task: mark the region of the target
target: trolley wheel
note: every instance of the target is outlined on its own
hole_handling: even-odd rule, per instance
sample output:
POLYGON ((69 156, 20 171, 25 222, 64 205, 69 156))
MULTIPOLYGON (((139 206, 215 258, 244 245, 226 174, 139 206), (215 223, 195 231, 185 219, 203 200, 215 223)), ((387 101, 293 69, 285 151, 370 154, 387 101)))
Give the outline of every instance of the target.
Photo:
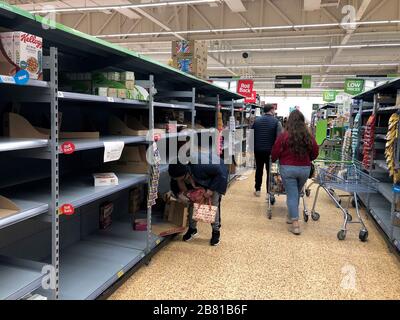
POLYGON ((311 216, 313 220, 314 221, 318 221, 320 218, 320 214, 316 212, 313 212, 311 216))
POLYGON ((272 210, 270 209, 267 210, 267 215, 268 219, 272 219, 272 210))
POLYGON ((305 209, 303 212, 303 216, 304 222, 306 222, 307 223, 309 219, 308 213, 305 209))
POLYGON ((368 237, 368 231, 363 229, 361 231, 360 229, 359 237, 360 241, 364 242, 367 241, 368 237))
POLYGON ((348 222, 351 222, 352 220, 353 219, 351 214, 347 213, 347 218, 348 222))
POLYGON ((309 197, 310 197, 311 193, 311 190, 310 189, 306 189, 305 192, 306 196, 309 197))
POLYGON ((274 205, 276 201, 275 196, 271 195, 270 196, 270 201, 271 205, 274 205))
POLYGON ((344 240, 346 237, 346 230, 340 230, 337 235, 337 238, 340 240, 344 240))

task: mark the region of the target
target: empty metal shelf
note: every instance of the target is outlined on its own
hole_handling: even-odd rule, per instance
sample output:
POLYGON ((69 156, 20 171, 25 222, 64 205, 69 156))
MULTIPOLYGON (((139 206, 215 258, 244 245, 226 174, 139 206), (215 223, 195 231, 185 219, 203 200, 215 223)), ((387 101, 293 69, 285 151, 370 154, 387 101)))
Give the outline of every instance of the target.
POLYGON ((393 202, 394 200, 394 196, 393 189, 392 191, 393 186, 391 183, 387 183, 381 182, 378 185, 378 189, 381 194, 390 202, 393 202))
MULTIPOLYGON (((106 244, 124 247, 133 249, 142 250, 146 250, 146 244, 147 232, 143 231, 134 231, 132 227, 132 223, 129 221, 113 221, 111 226, 105 230, 99 230, 93 234, 86 237, 85 236, 85 240, 89 240, 99 242, 106 244)), ((152 249, 161 242, 161 238, 153 234, 152 237, 150 249, 152 249)))
MULTIPOLYGON (((60 144, 67 142, 72 142, 75 146, 75 151, 89 150, 91 149, 104 148, 104 142, 122 141, 126 144, 142 143, 146 142, 146 136, 104 136, 97 139, 68 139, 60 140, 60 144)), ((59 152, 62 153, 61 149, 59 152)))
POLYGON ((130 248, 112 245, 96 241, 84 240, 76 243, 60 251, 60 299, 65 300, 75 300, 94 299, 97 297, 115 282, 126 272, 141 260, 145 255, 143 251, 130 248))
POLYGON ((41 287, 43 278, 42 271, 44 264, 36 262, 8 257, 0 256, 0 299, 3 300, 5 299, 14 300, 22 298, 37 289, 41 287))
MULTIPOLYGON (((87 204, 96 200, 130 187, 139 184, 147 182, 147 175, 143 174, 136 174, 118 173, 119 185, 115 186, 94 187, 94 180, 91 175, 62 178, 60 180, 60 205, 65 204, 72 204, 75 208, 87 204)), ((12 194, 8 195, 5 191, 5 196, 17 197, 26 201, 30 201, 38 203, 47 203, 50 199, 50 181, 43 181, 36 184, 34 189, 29 186, 20 186, 16 195, 15 190, 9 192, 12 194)))
POLYGON ((139 108, 143 109, 148 107, 148 101, 140 101, 136 100, 124 99, 113 97, 107 97, 87 94, 59 91, 58 93, 58 97, 60 101, 72 101, 87 102, 91 102, 110 103, 115 105, 115 106, 119 105, 123 105, 126 107, 130 106, 135 108, 139 108))
POLYGON ((192 107, 187 105, 181 104, 166 103, 158 102, 154 102, 154 107, 168 108, 173 109, 191 110, 192 110, 192 107))
POLYGON ((18 138, 0 137, 0 152, 9 151, 21 150, 38 148, 42 148, 48 146, 48 140, 44 139, 30 139, 18 138))
POLYGON ((9 226, 20 222, 34 217, 44 213, 48 211, 48 203, 40 203, 29 201, 17 199, 10 197, 11 200, 19 207, 20 211, 8 217, 0 218, 0 229, 4 228, 9 226))

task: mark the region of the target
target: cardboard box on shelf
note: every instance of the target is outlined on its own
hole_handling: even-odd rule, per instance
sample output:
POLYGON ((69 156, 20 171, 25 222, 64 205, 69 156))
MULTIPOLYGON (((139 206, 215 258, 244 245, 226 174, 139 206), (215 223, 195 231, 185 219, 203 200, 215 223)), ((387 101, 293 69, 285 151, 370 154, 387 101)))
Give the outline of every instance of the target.
POLYGON ((125 80, 127 81, 123 81, 121 82, 124 87, 129 90, 134 90, 135 88, 135 82, 131 80, 125 80))
POLYGON ((194 58, 174 58, 173 62, 173 66, 179 70, 188 73, 198 76, 202 77, 206 77, 207 75, 207 62, 200 60, 202 59, 194 58))
POLYGON ((3 196, 0 196, 0 219, 8 217, 13 215, 19 212, 20 210, 18 206, 13 202, 7 198, 3 196))
POLYGON ((120 81, 133 81, 134 83, 135 79, 135 73, 131 71, 124 71, 126 72, 121 72, 120 77, 120 81))
POLYGON ((131 189, 129 193, 129 212, 130 214, 134 214, 138 212, 140 209, 141 202, 142 198, 142 188, 140 187, 136 187, 132 189, 131 189))
POLYGON ((170 199, 170 201, 166 203, 164 214, 164 221, 161 223, 154 223, 152 226, 152 232, 160 236, 165 236, 184 232, 187 226, 188 220, 188 208, 182 203, 174 199, 170 199))
POLYGON ((43 43, 42 38, 23 32, 18 31, 16 32, 10 32, 0 33, 0 74, 4 75, 13 76, 20 70, 22 69, 26 70, 29 74, 30 79, 42 79, 42 45, 43 43))
POLYGON ((29 121, 23 117, 18 114, 14 113, 6 113, 3 118, 4 122, 3 129, 4 136, 8 137, 17 138, 30 138, 45 139, 49 139, 49 133, 42 133, 29 123, 29 121))
POLYGON ((172 56, 173 58, 180 57, 190 57, 197 58, 205 60, 207 59, 208 51, 208 47, 206 41, 197 41, 193 40, 189 41, 183 40, 182 41, 178 40, 179 41, 174 41, 172 45, 172 56))
POLYGON ((113 81, 120 81, 120 73, 118 72, 107 72, 107 79, 113 81))
POLYGON ((113 203, 108 201, 108 202, 103 203, 100 207, 99 224, 99 228, 103 230, 108 228, 111 226, 112 222, 112 215, 114 208, 114 207, 113 203))
POLYGON ((118 96, 118 90, 120 89, 112 88, 108 88, 107 92, 107 96, 109 97, 113 97, 117 98, 118 96))
POLYGON ((117 89, 117 94, 118 98, 125 99, 127 99, 129 97, 128 90, 126 89, 117 89))
POLYGON ((94 173, 93 175, 94 181, 94 185, 95 187, 110 186, 114 186, 118 185, 118 178, 115 173, 110 172, 108 173, 94 173))
POLYGON ((95 94, 99 96, 108 97, 108 88, 106 87, 99 87, 95 89, 95 94))
POLYGON ((144 174, 148 173, 148 164, 146 158, 146 146, 141 145, 139 146, 129 146, 125 147, 120 160, 114 163, 110 164, 110 168, 114 171, 119 172, 139 174, 144 174))

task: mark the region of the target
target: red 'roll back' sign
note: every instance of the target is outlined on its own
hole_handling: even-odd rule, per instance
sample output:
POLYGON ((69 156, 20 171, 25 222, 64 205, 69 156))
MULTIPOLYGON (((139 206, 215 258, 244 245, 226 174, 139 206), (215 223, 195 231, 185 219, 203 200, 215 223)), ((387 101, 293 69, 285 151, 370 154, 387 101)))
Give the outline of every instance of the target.
POLYGON ((239 80, 237 84, 237 93, 238 93, 246 97, 251 97, 251 95, 253 91, 253 87, 254 83, 253 80, 239 80))

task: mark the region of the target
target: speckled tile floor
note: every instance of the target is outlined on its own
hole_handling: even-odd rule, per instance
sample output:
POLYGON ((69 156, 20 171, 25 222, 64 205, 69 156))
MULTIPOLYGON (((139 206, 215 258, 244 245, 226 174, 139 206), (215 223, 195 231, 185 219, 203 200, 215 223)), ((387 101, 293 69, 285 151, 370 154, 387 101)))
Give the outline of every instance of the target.
MULTIPOLYGON (((345 241, 338 241, 336 236, 342 221, 341 215, 326 195, 322 192, 316 210, 322 214, 319 222, 302 223, 303 232, 301 236, 295 236, 288 232, 285 220, 286 211, 285 196, 278 197, 274 207, 272 221, 266 218, 266 205, 264 196, 260 198, 253 197, 253 173, 249 172, 249 179, 234 182, 222 202, 222 218, 221 241, 219 247, 212 247, 208 244, 211 233, 211 226, 199 224, 199 237, 189 243, 184 243, 178 238, 154 256, 149 266, 141 268, 112 295, 109 299, 396 299, 400 299, 400 262, 388 249, 387 245, 371 221, 366 220, 369 231, 369 240, 365 244, 358 240, 359 225, 352 225, 345 241)), ((311 207, 314 191, 306 203, 311 207)))

